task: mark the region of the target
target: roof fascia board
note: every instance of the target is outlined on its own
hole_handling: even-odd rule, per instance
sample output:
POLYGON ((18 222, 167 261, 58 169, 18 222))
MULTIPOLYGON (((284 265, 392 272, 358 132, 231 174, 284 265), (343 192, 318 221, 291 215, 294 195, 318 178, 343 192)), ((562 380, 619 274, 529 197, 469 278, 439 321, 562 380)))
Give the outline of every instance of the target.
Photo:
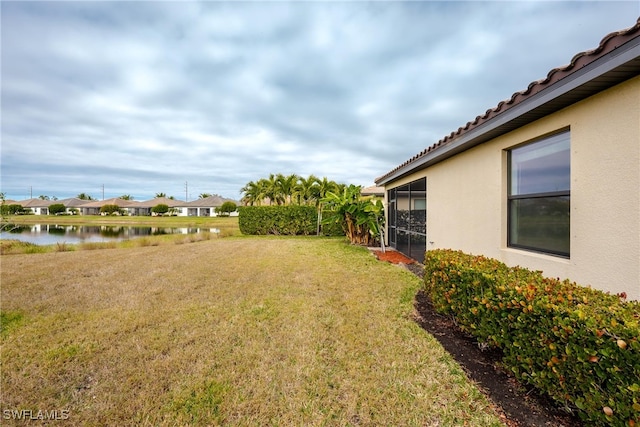
POLYGON ((484 142, 482 136, 501 127, 531 111, 542 106, 603 75, 628 62, 640 57, 640 36, 632 40, 568 76, 557 82, 552 86, 534 95, 486 122, 469 131, 456 140, 429 153, 415 162, 407 165, 389 176, 377 182, 376 185, 383 185, 444 160, 458 153, 484 142))

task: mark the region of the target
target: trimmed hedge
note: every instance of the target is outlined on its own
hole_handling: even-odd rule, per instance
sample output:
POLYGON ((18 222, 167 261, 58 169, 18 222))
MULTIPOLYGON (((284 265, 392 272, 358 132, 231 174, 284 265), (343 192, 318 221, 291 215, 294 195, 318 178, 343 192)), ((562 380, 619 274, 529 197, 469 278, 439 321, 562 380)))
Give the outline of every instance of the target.
POLYGON ((239 208, 239 226, 240 230, 243 234, 254 235, 265 235, 269 234, 282 235, 308 235, 316 233, 317 221, 317 215, 315 207, 311 206, 305 206, 291 205, 289 206, 248 206, 239 208))
MULTIPOLYGON (((317 231, 317 210, 314 206, 296 205, 287 205, 285 206, 244 206, 238 208, 239 214, 239 226, 241 233, 249 235, 265 235, 269 234, 278 235, 314 235, 317 231)), ((322 225, 322 234, 326 236, 336 236, 345 235, 340 224, 322 225)))
POLYGON ((496 260, 449 250, 435 250, 426 252, 425 267, 425 287, 437 311, 454 316, 459 326, 482 342, 502 349, 504 366, 523 382, 531 385, 563 405, 576 410, 580 418, 591 425, 624 426, 640 426, 640 302, 623 302, 620 297, 557 279, 546 278, 538 271, 531 271, 520 267, 510 268, 496 260))

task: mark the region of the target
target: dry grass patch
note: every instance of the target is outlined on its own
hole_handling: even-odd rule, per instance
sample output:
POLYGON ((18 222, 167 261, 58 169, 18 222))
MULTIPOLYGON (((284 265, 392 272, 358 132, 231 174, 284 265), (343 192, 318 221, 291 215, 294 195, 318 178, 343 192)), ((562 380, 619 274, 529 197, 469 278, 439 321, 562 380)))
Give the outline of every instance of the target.
POLYGON ((206 240, 193 245, 150 246, 104 251, 83 251, 11 256, 2 259, 1 313, 20 313, 20 319, 2 334, 2 409, 69 410, 72 425, 430 425, 434 426, 457 425, 492 426, 502 425, 488 402, 439 344, 411 320, 413 297, 421 282, 402 268, 376 261, 365 249, 348 246, 339 239, 293 238, 233 238, 206 240))

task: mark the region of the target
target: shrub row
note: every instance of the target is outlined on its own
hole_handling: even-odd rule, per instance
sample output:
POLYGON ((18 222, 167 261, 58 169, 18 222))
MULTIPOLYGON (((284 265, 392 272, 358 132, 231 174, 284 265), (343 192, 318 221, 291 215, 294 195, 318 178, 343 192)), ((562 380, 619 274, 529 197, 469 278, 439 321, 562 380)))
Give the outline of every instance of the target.
MULTIPOLYGON (((312 206, 292 205, 284 206, 247 206, 238 208, 239 212, 239 226, 241 233, 249 235, 265 235, 269 234, 280 235, 309 235, 316 234, 318 225, 318 215, 316 207, 312 206)), ((335 227, 331 227, 323 226, 323 234, 328 235, 344 234, 339 226, 335 227)))
POLYGON ((449 250, 427 251, 425 262, 425 287, 437 311, 452 315, 463 330, 475 336, 479 341, 502 350, 504 366, 521 381, 533 386, 562 405, 576 410, 581 419, 590 425, 640 426, 640 304, 636 302, 624 302, 621 297, 577 285, 568 281, 546 278, 539 272, 518 267, 510 268, 496 260, 449 250))

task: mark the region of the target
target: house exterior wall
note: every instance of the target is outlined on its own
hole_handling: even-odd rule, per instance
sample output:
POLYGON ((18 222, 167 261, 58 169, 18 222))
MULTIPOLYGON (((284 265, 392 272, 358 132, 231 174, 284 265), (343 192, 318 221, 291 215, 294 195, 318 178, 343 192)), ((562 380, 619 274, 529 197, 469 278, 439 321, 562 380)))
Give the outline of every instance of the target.
POLYGON ((543 272, 546 276, 572 279, 580 284, 615 293, 626 292, 629 299, 640 299, 640 77, 636 77, 557 112, 404 178, 386 185, 387 190, 423 177, 427 177, 427 249, 449 248, 496 258, 512 266, 518 265, 543 272), (564 258, 507 247, 507 150, 564 129, 570 129, 571 166, 570 258, 564 258))

